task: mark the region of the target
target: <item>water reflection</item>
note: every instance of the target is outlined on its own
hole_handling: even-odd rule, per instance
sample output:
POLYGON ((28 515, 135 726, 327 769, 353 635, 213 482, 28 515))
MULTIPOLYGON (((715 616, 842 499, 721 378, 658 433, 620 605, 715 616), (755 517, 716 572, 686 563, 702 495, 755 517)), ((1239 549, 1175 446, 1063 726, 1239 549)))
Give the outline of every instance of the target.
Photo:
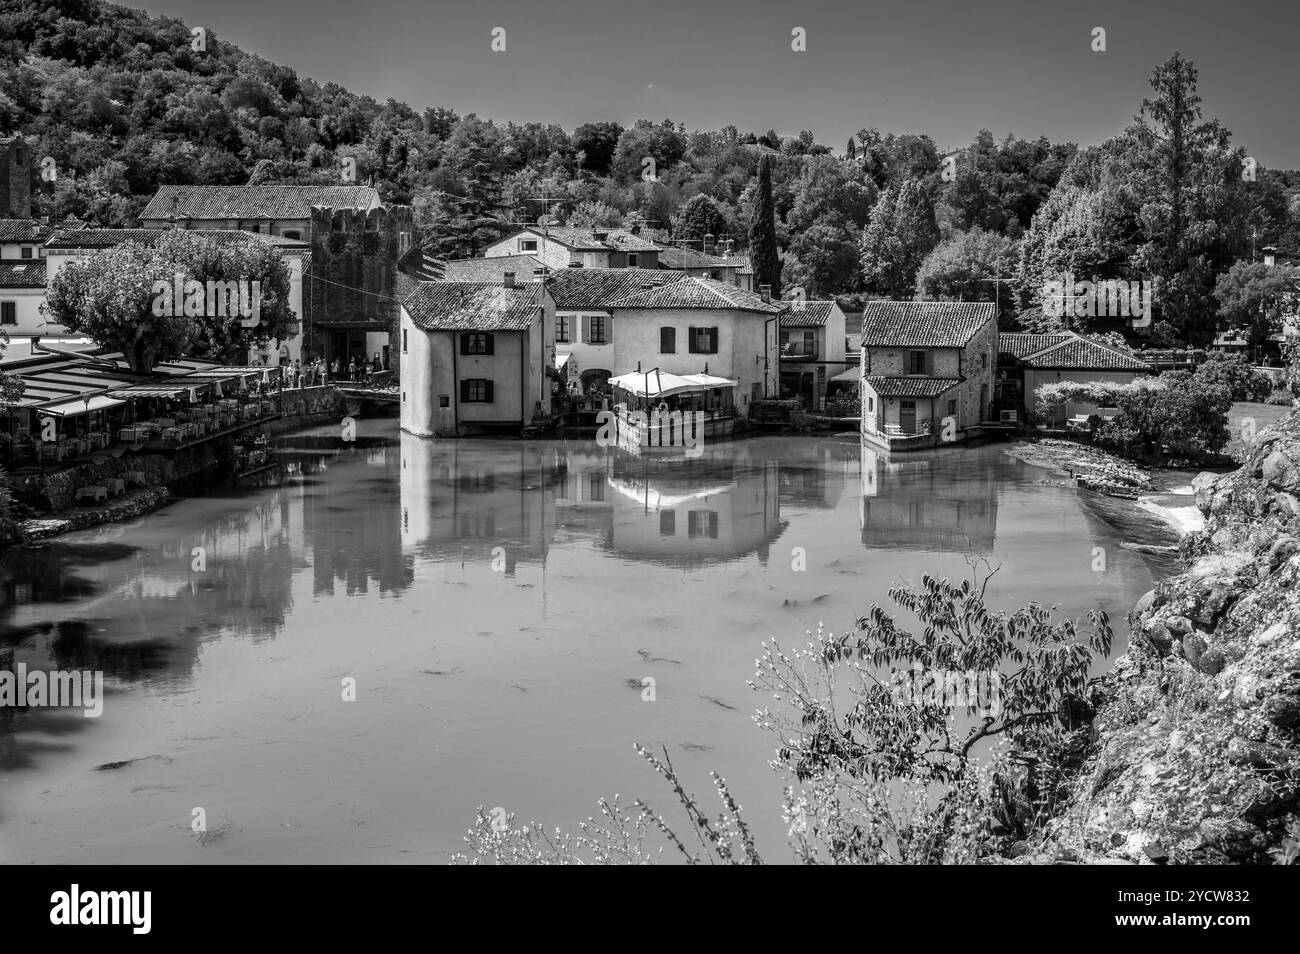
POLYGON ((996 535, 999 478, 1007 478, 987 455, 972 455, 960 449, 936 450, 890 459, 861 442, 861 481, 860 526, 863 545, 869 548, 904 549, 937 552, 970 552, 985 554, 993 550, 996 535))

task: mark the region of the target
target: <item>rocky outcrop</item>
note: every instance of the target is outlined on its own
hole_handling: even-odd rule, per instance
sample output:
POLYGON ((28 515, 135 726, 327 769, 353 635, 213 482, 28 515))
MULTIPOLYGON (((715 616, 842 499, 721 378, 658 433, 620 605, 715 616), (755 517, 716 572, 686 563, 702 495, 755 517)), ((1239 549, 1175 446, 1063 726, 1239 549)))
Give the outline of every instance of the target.
POLYGON ((1203 473, 1195 482, 1195 499, 1207 522, 1204 530, 1185 538, 1180 549, 1186 569, 1145 595, 1130 615, 1130 651, 1091 690, 1096 714, 1088 757, 1072 781, 1067 807, 1046 825, 1041 851, 1052 856, 1071 849, 1083 860, 1125 860, 1140 863, 1272 863, 1278 847, 1295 839, 1300 808, 1300 415, 1294 415, 1255 441, 1239 470, 1220 477, 1203 473))

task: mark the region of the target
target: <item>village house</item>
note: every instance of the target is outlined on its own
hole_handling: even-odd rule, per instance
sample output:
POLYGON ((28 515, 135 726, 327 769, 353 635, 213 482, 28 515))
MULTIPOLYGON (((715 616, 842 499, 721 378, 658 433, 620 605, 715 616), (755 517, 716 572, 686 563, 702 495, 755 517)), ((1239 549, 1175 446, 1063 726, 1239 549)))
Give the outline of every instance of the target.
POLYGON ((383 207, 379 193, 369 186, 333 185, 301 185, 185 186, 165 185, 160 187, 138 218, 143 228, 177 227, 201 230, 209 229, 240 230, 310 242, 313 207, 366 211, 383 207))
POLYGON ((420 282, 403 298, 400 311, 400 427, 416 436, 462 436, 502 430, 515 432, 550 417, 553 369, 555 304, 542 282, 519 283, 508 273, 503 282, 420 282))
POLYGON ((0 261, 11 259, 36 259, 43 256, 42 244, 52 235, 53 227, 33 219, 0 219, 0 261))
MULTIPOLYGON (((1069 331, 1045 334, 1007 333, 999 335, 999 355, 994 411, 999 420, 1009 423, 1023 423, 1030 414, 1036 413, 1037 392, 1044 384, 1062 382, 1103 382, 1126 384, 1140 376, 1153 373, 1152 367, 1129 353, 1069 331)), ((1052 419, 1043 423, 1060 426, 1072 418, 1114 415, 1118 410, 1081 402, 1066 401, 1054 409, 1052 419)))
POLYGON ((434 264, 433 269, 438 275, 426 280, 503 282, 505 273, 510 272, 516 276, 516 282, 541 281, 549 272, 540 259, 531 255, 509 255, 490 258, 478 258, 451 260, 434 264))
POLYGON ((488 246, 483 253, 488 258, 517 255, 530 255, 539 259, 550 269, 573 268, 639 268, 654 269, 658 267, 660 246, 640 236, 639 229, 587 228, 564 226, 529 226, 488 246))
MULTIPOLYGON (((618 377, 634 371, 645 373, 650 383, 653 369, 676 376, 704 375, 730 383, 703 388, 706 412, 747 418, 753 402, 776 394, 779 369, 778 324, 781 308, 772 302, 769 287, 757 294, 711 279, 684 277, 678 281, 636 291, 608 306, 616 328, 612 365, 618 377)), ((655 395, 653 387, 644 397, 653 403, 655 395)))
POLYGON ((608 379, 615 374, 615 325, 610 306, 635 292, 652 289, 685 278, 681 273, 639 268, 585 268, 561 269, 548 281, 548 290, 555 302, 555 344, 557 368, 567 369, 568 380, 578 381, 584 393, 591 384, 602 388, 608 379))
POLYGON ((736 273, 738 266, 735 260, 685 247, 661 247, 658 258, 658 268, 679 271, 689 276, 707 278, 731 284, 737 284, 736 273))
POLYGON ((47 262, 41 258, 29 259, 0 259, 0 331, 11 337, 46 334, 63 334, 66 330, 60 325, 47 322, 40 309, 45 300, 47 262))
POLYGON ((795 396, 809 409, 820 410, 825 407, 830 379, 844 372, 846 366, 845 331, 845 316, 835 300, 800 300, 787 303, 781 317, 780 345, 781 355, 780 383, 782 396, 795 396))
POLYGON ((949 440, 962 440, 978 432, 979 425, 989 419, 998 348, 996 307, 993 303, 888 301, 868 301, 862 319, 861 371, 862 437, 886 448, 922 448, 949 440))

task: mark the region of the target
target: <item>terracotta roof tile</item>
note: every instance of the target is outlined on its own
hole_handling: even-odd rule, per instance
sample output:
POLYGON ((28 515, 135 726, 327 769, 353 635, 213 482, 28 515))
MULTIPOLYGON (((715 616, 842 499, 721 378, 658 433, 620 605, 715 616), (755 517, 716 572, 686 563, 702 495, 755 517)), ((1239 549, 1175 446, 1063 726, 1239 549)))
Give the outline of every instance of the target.
POLYGON ((401 302, 415 326, 427 331, 526 331, 538 317, 538 294, 541 286, 536 283, 528 283, 509 288, 500 283, 484 282, 421 282, 415 290, 401 302))
POLYGON ((961 379, 953 378, 939 378, 918 376, 912 377, 897 377, 868 375, 866 379, 869 385, 882 397, 936 397, 961 383, 961 379))
POLYGON ((759 294, 743 290, 733 285, 709 279, 696 277, 684 277, 680 280, 653 290, 642 290, 610 305, 611 308, 637 309, 707 309, 740 310, 776 315, 782 309, 776 304, 763 301, 759 294))
POLYGON ((0 287, 9 288, 43 288, 46 283, 46 260, 42 258, 36 259, 10 259, 0 260, 0 287))
POLYGON ((614 303, 631 295, 643 291, 646 284, 660 286, 684 280, 686 276, 674 271, 633 268, 620 269, 614 268, 567 268, 558 270, 548 285, 548 289, 555 301, 558 310, 607 309, 614 303))
POLYGON ((918 348, 939 347, 962 348, 989 322, 996 322, 996 305, 992 303, 926 301, 902 301, 876 300, 865 303, 862 321, 862 344, 868 347, 911 347, 918 348))
POLYGON ((367 186, 316 185, 191 186, 163 185, 140 214, 139 219, 168 219, 173 216, 195 219, 227 219, 310 218, 313 206, 364 210, 381 205, 378 191, 367 186))
POLYGON ((836 305, 834 300, 806 300, 802 302, 786 302, 790 306, 783 312, 780 323, 782 328, 802 328, 825 327, 836 305))

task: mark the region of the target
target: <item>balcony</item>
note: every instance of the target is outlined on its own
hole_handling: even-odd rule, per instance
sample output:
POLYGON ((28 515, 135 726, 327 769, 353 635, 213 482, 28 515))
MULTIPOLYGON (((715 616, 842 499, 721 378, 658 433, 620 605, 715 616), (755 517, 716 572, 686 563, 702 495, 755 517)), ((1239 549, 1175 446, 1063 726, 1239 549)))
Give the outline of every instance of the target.
POLYGON ((811 342, 803 341, 790 341, 781 344, 781 361, 817 361, 820 356, 820 350, 816 341, 811 342))

